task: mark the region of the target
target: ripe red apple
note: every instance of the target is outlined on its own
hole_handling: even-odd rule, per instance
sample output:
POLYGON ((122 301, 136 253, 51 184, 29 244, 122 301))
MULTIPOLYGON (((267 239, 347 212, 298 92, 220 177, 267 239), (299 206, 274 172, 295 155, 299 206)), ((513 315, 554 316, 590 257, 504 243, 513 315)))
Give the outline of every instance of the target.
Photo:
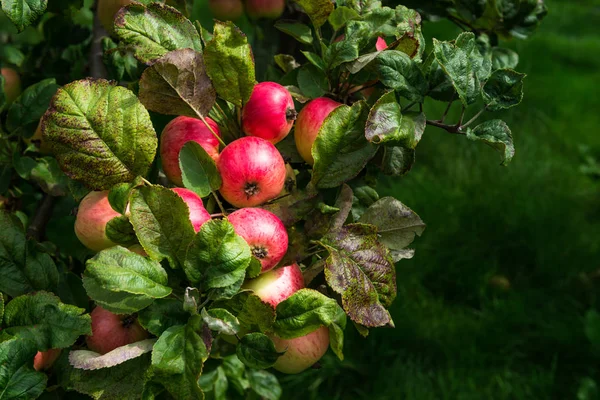
POLYGON ((252 254, 261 261, 261 272, 263 273, 270 270, 278 264, 286 253, 288 245, 288 235, 285 227, 279 218, 274 214, 266 210, 258 208, 243 208, 234 212, 227 217, 228 221, 233 225, 235 232, 243 238, 251 248, 252 254))
POLYGON ((232 21, 237 19, 241 17, 244 11, 244 7, 241 0, 209 0, 208 2, 210 10, 215 18, 221 20, 228 20, 232 21))
POLYGON ((91 317, 92 335, 86 337, 87 346, 91 350, 101 354, 107 353, 119 347, 142 340, 148 337, 148 333, 144 330, 133 315, 117 315, 98 306, 91 312, 91 317))
POLYGON ((183 188, 172 188, 172 190, 180 196, 188 206, 190 215, 189 214, 190 219, 195 231, 198 232, 203 224, 211 219, 210 215, 205 208, 201 198, 194 192, 190 190, 183 188))
POLYGON ((275 369, 283 373, 292 374, 300 373, 310 367, 323 357, 329 346, 329 331, 327 327, 323 326, 304 336, 292 339, 282 339, 274 335, 269 335, 273 341, 278 352, 286 352, 278 358, 273 367, 275 369))
POLYGON ((252 290, 263 301, 275 307, 282 301, 286 299, 300 289, 304 288, 304 280, 301 269, 296 263, 291 265, 275 269, 267 272, 254 279, 248 280, 242 287, 252 290))
POLYGON ((281 155, 274 145, 263 139, 256 137, 248 136, 236 140, 229 144, 221 153, 217 165, 222 177, 222 185, 219 191, 227 201, 236 207, 251 207, 259 205, 278 196, 284 186, 286 174, 285 163, 281 155))
POLYGON ((51 349, 44 352, 37 352, 34 358, 33 366, 36 371, 40 371, 49 369, 56 360, 57 360, 61 353, 62 349, 51 349))
POLYGON ((242 127, 246 135, 259 137, 275 144, 287 136, 292 127, 297 115, 294 106, 293 98, 287 89, 279 84, 274 82, 261 82, 255 86, 249 100, 243 109, 242 118, 242 127))
POLYGON ((103 26, 108 33, 112 35, 114 32, 114 19, 116 14, 122 7, 127 5, 133 2, 133 0, 98 0, 97 7, 97 13, 100 21, 103 26))
POLYGON ((308 164, 313 165, 314 161, 311 151, 314 142, 325 118, 336 108, 342 104, 325 97, 320 97, 309 102, 300 112, 297 119, 294 135, 296 146, 301 156, 308 164))
POLYGON ((6 98, 6 103, 9 104, 13 102, 21 93, 21 82, 19 74, 14 69, 10 68, 1 68, 0 73, 4 78, 4 91, 6 98))
POLYGON ((121 215, 113 210, 108 200, 108 191, 92 191, 83 198, 78 208, 75 224, 75 233, 79 240, 89 249, 97 252, 116 245, 116 244, 108 239, 105 232, 106 225, 111 219, 121 215))
POLYGON ((380 37, 378 37, 376 44, 376 49, 377 51, 381 51, 387 49, 388 46, 384 38, 380 37))
POLYGON ((285 8, 285 0, 246 0, 245 4, 247 14, 252 18, 258 18, 277 19, 282 15, 285 8))
MULTIPOLYGON (((190 141, 195 141, 217 162, 219 155, 219 141, 211 132, 205 123, 198 119, 183 116, 179 116, 171 121, 164 129, 161 135, 160 142, 160 153, 163 170, 168 179, 179 186, 183 186, 179 161, 179 154, 184 144, 190 141)), ((217 124, 211 119, 207 117, 206 122, 219 137, 221 135, 217 124)))

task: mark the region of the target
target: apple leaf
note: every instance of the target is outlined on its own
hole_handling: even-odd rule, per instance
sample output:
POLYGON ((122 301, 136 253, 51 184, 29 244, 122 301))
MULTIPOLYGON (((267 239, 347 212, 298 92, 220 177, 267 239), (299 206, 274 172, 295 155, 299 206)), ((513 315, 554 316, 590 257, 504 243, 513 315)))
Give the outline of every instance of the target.
POLYGON ((34 23, 45 11, 47 6, 48 0, 2 0, 2 9, 20 33, 27 27, 34 23))
POLYGON ((198 384, 204 361, 208 358, 208 351, 201 335, 202 329, 202 319, 198 314, 190 317, 186 325, 176 325, 163 332, 155 344, 152 354, 152 365, 158 380, 175 398, 189 399, 194 398, 202 398, 202 392, 198 384))
POLYGON ((122 247, 116 246, 100 252, 86 263, 86 268, 83 275, 83 284, 89 296, 97 303, 111 312, 122 314, 128 314, 136 312, 148 306, 157 298, 164 298, 173 291, 168 285, 167 273, 158 262, 144 257, 122 247))
POLYGON ((36 372, 32 367, 32 361, 37 352, 35 343, 17 338, 12 338, 0 342, 0 387, 2 391, 0 394, 0 398, 5 399, 34 399, 39 397, 45 389, 47 380, 47 375, 42 372, 36 372))
POLYGON ((268 400, 279 400, 282 395, 282 389, 276 376, 268 371, 249 369, 247 372, 248 380, 251 388, 262 398, 268 400))
POLYGON ((396 90, 399 95, 406 98, 411 101, 422 102, 428 87, 427 82, 418 65, 407 55, 404 52, 396 50, 387 50, 379 53, 376 58, 376 70, 382 84, 391 89, 396 90))
POLYGON ((114 184, 133 181, 138 175, 145 175, 148 171, 156 153, 157 137, 147 111, 138 100, 134 93, 127 89, 105 80, 86 79, 70 83, 57 91, 43 120, 42 126, 44 139, 49 145, 63 171, 71 178, 82 182, 92 189, 99 190, 110 189, 114 184))
POLYGON ((125 247, 129 247, 139 243, 134 230, 127 216, 122 215, 113 218, 106 224, 105 233, 108 239, 117 244, 121 245, 125 247))
POLYGON ((39 121, 49 106, 51 99, 59 88, 54 78, 42 80, 27 88, 23 92, 10 106, 6 120, 6 128, 12 133, 25 138, 30 138, 34 133, 37 127, 39 121))
POLYGON ((371 205, 360 218, 358 222, 377 226, 378 240, 391 250, 396 251, 403 250, 413 242, 416 236, 421 236, 426 226, 419 216, 415 212, 398 200, 392 197, 383 197, 371 205))
POLYGON ((108 194, 108 200, 112 208, 117 212, 121 214, 126 214, 129 203, 132 190, 136 187, 144 185, 144 183, 141 177, 137 177, 134 181, 130 183, 120 183, 113 186, 110 190, 108 194))
POLYGON ((2 293, 0 291, 0 321, 2 321, 4 313, 4 308, 5 306, 4 301, 4 297, 2 293))
POLYGON ((146 5, 134 3, 120 9, 115 16, 115 33, 118 38, 133 49, 135 57, 142 62, 150 63, 173 50, 186 48, 198 51, 202 50, 200 35, 190 21, 174 8, 157 2, 152 2, 146 5))
POLYGON ((294 0, 304 11, 310 17, 311 21, 316 28, 321 27, 327 20, 329 16, 334 10, 334 4, 329 0, 294 0))
POLYGON ((249 291, 244 291, 237 294, 230 299, 213 303, 213 307, 226 309, 234 315, 239 322, 242 329, 248 331, 258 330, 262 332, 270 331, 275 319, 275 309, 269 304, 264 302, 257 296, 249 291))
POLYGON ((202 225, 201 229, 196 235, 188 251, 184 266, 184 270, 189 280, 194 284, 200 284, 205 288, 223 288, 233 284, 244 278, 252 256, 248 245, 243 238, 236 234, 232 225, 226 220, 211 220, 202 225))
POLYGON ((368 108, 364 102, 360 101, 350 106, 342 105, 333 110, 325 120, 320 129, 312 148, 312 154, 315 161, 313 169, 312 183, 319 188, 330 188, 338 186, 359 174, 366 164, 376 153, 377 147, 366 140, 364 132, 364 128, 368 115, 368 108))
POLYGON ((343 334, 346 324, 346 315, 344 311, 338 304, 336 300, 328 297, 318 291, 311 289, 300 289, 291 296, 277 305, 276 310, 277 316, 272 328, 274 333, 278 336, 284 339, 291 339, 306 335, 314 331, 320 327, 325 326, 329 328, 330 342, 332 349, 341 360, 343 360, 343 334))
POLYGON ((313 37, 311 28, 308 26, 299 22, 291 22, 279 20, 275 22, 275 28, 291 36, 299 42, 304 44, 311 45, 313 42, 313 37))
POLYGON ((190 117, 207 116, 216 101, 216 92, 206 72, 203 57, 201 53, 188 48, 171 51, 160 58, 144 71, 140 80, 139 99, 147 109, 163 114, 172 115, 185 115, 190 117))
POLYGON ((216 191, 220 188, 222 183, 221 176, 214 161, 202 147, 196 141, 188 141, 184 145, 179 154, 179 163, 182 174, 182 180, 185 187, 193 191, 202 198, 207 197, 211 192, 216 191))
POLYGON ((394 325, 386 308, 390 306, 396 295, 396 283, 395 268, 388 250, 385 246, 378 241, 376 226, 361 224, 349 224, 329 233, 318 242, 330 253, 325 264, 325 277, 331 288, 342 296, 342 302, 344 309, 353 321, 369 327, 394 325))
POLYGON ((306 190, 298 190, 291 194, 279 200, 262 206, 265 209, 276 215, 286 227, 290 227, 305 217, 311 212, 321 200, 322 197, 318 191, 311 186, 307 186, 306 190))
POLYGON ((493 72, 491 76, 485 84, 483 88, 484 99, 490 111, 497 111, 510 108, 519 104, 523 98, 523 81, 526 75, 510 69, 501 69, 493 72))
POLYGON ((0 257, 2 261, 0 271, 0 291, 14 297, 28 293, 35 290, 52 290, 58 285, 58 271, 54 262, 48 254, 37 251, 33 242, 27 242, 21 221, 17 217, 0 210, 0 257))
POLYGON ((239 341, 236 348, 236 353, 239 359, 249 368, 264 369, 271 367, 277 360, 282 353, 278 353, 273 342, 266 334, 256 332, 245 335, 239 341))
POLYGON ((141 244, 148 255, 159 262, 166 258, 171 266, 175 268, 183 264, 187 248, 194 238, 194 230, 189 218, 189 209, 183 200, 173 191, 158 185, 135 188, 132 194, 130 206, 131 210, 130 220, 141 244))
POLYGON ((515 149, 511 131, 507 124, 501 120, 488 120, 472 129, 468 128, 466 135, 468 139, 476 141, 481 141, 487 144, 501 153, 502 161, 502 165, 507 165, 512 159, 515 153, 515 149))
POLYGON ((157 299, 148 307, 140 311, 138 315, 138 321, 142 327, 154 335, 159 336, 166 330, 172 326, 177 325, 184 325, 189 317, 189 314, 183 309, 183 305, 180 300, 169 298, 164 298, 162 299, 157 299))
POLYGON ((58 297, 48 292, 40 291, 33 294, 24 295, 15 298, 6 305, 4 319, 4 331, 19 338, 32 341, 39 351, 69 347, 82 335, 91 334, 91 317, 82 309, 74 306, 61 303, 58 297))
POLYGON ((237 318, 228 311, 224 309, 216 308, 209 309, 211 310, 202 309, 201 314, 203 320, 211 330, 228 335, 234 335, 238 333, 240 329, 240 324, 237 318))
POLYGON ((102 355, 102 354, 87 350, 74 350, 69 353, 69 361, 74 368, 86 370, 94 370, 113 367, 152 351, 153 346, 157 339, 146 339, 144 340, 122 346, 102 355))
POLYGON ((397 101, 394 92, 390 92, 383 95, 375 104, 371 109, 366 124, 365 131, 365 135, 368 141, 378 144, 385 143, 387 146, 392 145, 400 145, 406 148, 414 149, 420 140, 425 129, 426 125, 426 118, 424 113, 408 112, 402 115, 400 105, 397 101))
POLYGON ((215 21, 212 41, 208 42, 204 50, 204 59, 207 72, 219 96, 238 107, 242 107, 249 99, 256 82, 254 61, 251 48, 244 33, 231 22, 225 22, 215 21))

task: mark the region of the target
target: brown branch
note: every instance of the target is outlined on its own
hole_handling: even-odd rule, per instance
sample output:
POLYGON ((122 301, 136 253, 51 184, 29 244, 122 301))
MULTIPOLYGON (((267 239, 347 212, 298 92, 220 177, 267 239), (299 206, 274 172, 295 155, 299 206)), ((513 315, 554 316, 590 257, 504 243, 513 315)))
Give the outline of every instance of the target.
POLYGON ((41 201, 29 225, 26 233, 28 238, 32 238, 39 241, 43 238, 45 231, 47 225, 52 215, 52 213, 55 203, 55 197, 49 194, 45 194, 41 201))
POLYGON ((429 125, 434 126, 445 130, 450 133, 463 135, 466 134, 460 130, 461 126, 457 124, 458 125, 451 125, 445 124, 440 121, 427 120, 426 122, 428 126, 429 125))
POLYGON ((89 60, 90 76, 94 78, 107 78, 107 71, 103 61, 102 38, 108 35, 100 22, 98 15, 94 8, 93 35, 89 60))

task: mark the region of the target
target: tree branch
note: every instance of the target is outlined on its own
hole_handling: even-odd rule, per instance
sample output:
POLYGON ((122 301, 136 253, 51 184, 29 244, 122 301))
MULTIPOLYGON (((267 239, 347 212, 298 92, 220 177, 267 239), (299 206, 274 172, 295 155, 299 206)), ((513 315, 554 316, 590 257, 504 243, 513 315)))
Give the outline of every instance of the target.
POLYGON ((100 22, 97 12, 95 12, 96 5, 94 8, 93 35, 90 54, 89 58, 90 76, 94 78, 107 78, 107 73, 106 68, 103 62, 102 38, 109 35, 108 34, 100 22))
POLYGON ((50 220, 55 203, 55 197, 49 194, 45 194, 41 201, 29 225, 26 233, 28 238, 32 238, 39 242, 43 238, 48 221, 50 220))
POLYGON ((428 126, 429 125, 434 126, 445 130, 450 133, 464 135, 465 133, 461 131, 461 127, 459 124, 455 125, 451 125, 445 124, 440 121, 427 120, 426 122, 428 126))

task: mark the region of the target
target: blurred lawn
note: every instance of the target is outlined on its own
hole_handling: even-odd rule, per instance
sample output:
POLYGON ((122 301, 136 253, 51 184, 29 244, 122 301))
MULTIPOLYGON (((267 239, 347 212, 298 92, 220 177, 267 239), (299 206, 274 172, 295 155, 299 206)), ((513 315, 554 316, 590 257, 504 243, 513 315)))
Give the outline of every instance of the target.
MULTIPOLYGON (((522 58, 517 70, 527 73, 525 98, 522 105, 501 115, 512 127, 517 153, 509 167, 499 167, 500 157, 490 148, 435 128, 428 128, 419 146, 417 164, 404 179, 381 182, 381 193, 396 196, 417 212, 429 226, 422 237, 415 241, 416 258, 398 263, 398 296, 391 311, 397 328, 373 330, 367 339, 359 338, 351 326, 347 329, 346 361, 340 363, 329 353, 320 370, 313 370, 299 376, 282 377, 285 399, 550 399, 600 399, 600 358, 585 334, 585 312, 598 306, 599 281, 589 273, 600 269, 600 181, 581 172, 583 145, 600 160, 600 3, 596 1, 568 1, 548 0, 549 14, 538 33, 528 40, 504 44, 517 50, 522 58), (501 276, 507 289, 493 283, 501 276)), ((424 33, 449 40, 459 32, 446 23, 426 24, 424 33)), ((445 105, 431 101, 426 110, 429 116, 440 116, 445 105)))

